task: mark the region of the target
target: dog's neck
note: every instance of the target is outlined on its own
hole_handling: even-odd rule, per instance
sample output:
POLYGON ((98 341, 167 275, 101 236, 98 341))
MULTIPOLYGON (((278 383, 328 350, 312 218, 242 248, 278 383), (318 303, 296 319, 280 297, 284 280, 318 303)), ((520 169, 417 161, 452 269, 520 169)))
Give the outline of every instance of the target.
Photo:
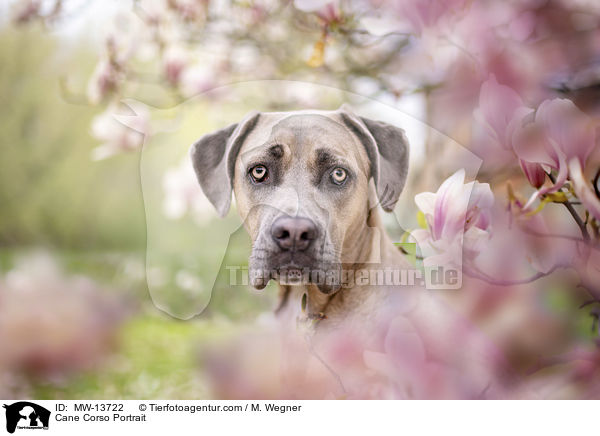
MULTIPOLYGON (((359 302, 372 298, 376 299, 383 295, 371 295, 383 290, 367 285, 356 285, 342 288, 334 294, 325 294, 314 284, 296 286, 280 285, 280 302, 277 313, 291 313, 293 317, 306 321, 313 325, 319 324, 327 320, 326 324, 338 322, 333 319, 338 314, 347 314, 353 312, 359 302)), ((399 251, 392 243, 383 225, 378 208, 372 208, 368 213, 367 219, 360 228, 352 229, 352 243, 343 255, 344 260, 353 260, 343 263, 343 268, 351 273, 361 270, 367 271, 400 265, 403 260, 399 251)))

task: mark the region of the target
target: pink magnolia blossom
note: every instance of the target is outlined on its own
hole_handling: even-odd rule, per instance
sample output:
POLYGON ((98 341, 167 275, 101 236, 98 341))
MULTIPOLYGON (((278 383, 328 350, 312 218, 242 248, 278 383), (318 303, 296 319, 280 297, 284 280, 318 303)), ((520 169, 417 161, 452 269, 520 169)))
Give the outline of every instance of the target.
POLYGON ((146 108, 141 105, 137 105, 134 114, 129 113, 123 114, 123 110, 111 104, 102 114, 95 117, 92 123, 91 132, 92 136, 103 143, 93 151, 93 158, 96 160, 104 159, 123 151, 129 151, 139 149, 143 144, 145 137, 150 131, 150 115, 146 108))
POLYGON ((179 80, 179 87, 182 94, 187 98, 191 98, 209 91, 218 86, 218 66, 197 64, 190 64, 182 71, 179 80))
MULTIPOLYGON (((513 135, 515 130, 520 128, 526 118, 532 115, 534 110, 525 106, 521 98, 512 88, 498 83, 495 76, 491 75, 489 79, 482 84, 479 97, 479 109, 474 113, 480 124, 484 126, 489 139, 498 146, 506 150, 513 151, 513 135)), ((544 184, 546 175, 540 164, 519 159, 519 163, 525 175, 532 186, 539 188, 544 184)))
MULTIPOLYGON (((45 377, 59 377, 95 367, 104 360, 113 346, 118 327, 130 311, 123 300, 86 277, 66 275, 51 256, 44 252, 28 254, 11 270, 0 276, 0 295, 2 303, 0 307, 0 373, 24 373, 45 377)), ((0 393, 5 388, 0 384, 0 393)))
POLYGON ((516 120, 522 118, 527 112, 531 112, 532 108, 527 111, 520 96, 511 88, 507 86, 499 84, 493 74, 487 81, 482 84, 479 99, 479 109, 476 113, 479 122, 484 125, 491 140, 501 147, 510 150, 512 147, 512 140, 509 127, 513 127, 516 120))
POLYGON ((538 196, 557 191, 564 185, 568 178, 572 181, 574 190, 584 205, 596 218, 600 218, 600 201, 591 190, 590 186, 583 176, 583 171, 587 159, 594 147, 596 142, 594 123, 592 119, 577 108, 572 101, 565 99, 545 100, 539 107, 536 112, 534 121, 526 124, 515 129, 513 133, 513 142, 514 150, 521 160, 533 165, 544 165, 558 172, 555 185, 540 189, 533 195, 525 206, 526 210, 538 196))
POLYGON ((294 0, 294 6, 299 10, 306 12, 310 12, 314 13, 325 22, 328 23, 335 21, 339 21, 341 18, 341 12, 339 6, 339 0, 294 0))
POLYGON ((175 45, 167 49, 163 57, 163 73, 167 81, 173 86, 178 85, 182 77, 182 75, 189 63, 189 55, 180 47, 175 45))
POLYGON ((382 327, 385 331, 381 350, 365 350, 363 356, 366 366, 382 378, 382 389, 386 394, 383 398, 410 399, 476 398, 497 396, 501 390, 495 380, 496 372, 503 364, 503 358, 494 344, 482 335, 473 325, 461 318, 448 307, 433 298, 425 298, 410 318, 398 316, 388 321, 382 327), (453 344, 461 343, 468 353, 460 352, 453 344))
POLYGON ((457 11, 465 5, 465 0, 398 0, 395 4, 396 11, 409 22, 414 32, 420 34, 426 28, 434 26, 443 17, 457 11))
POLYGON ((41 5, 39 0, 28 0, 28 1, 17 3, 16 6, 13 19, 18 24, 23 24, 28 22, 38 17, 40 12, 41 5))
POLYGON ((493 74, 481 87, 479 103, 479 110, 475 113, 480 123, 484 125, 491 140, 502 148, 514 151, 519 159, 519 163, 530 184, 538 190, 526 205, 525 209, 529 208, 534 200, 540 195, 559 190, 564 184, 571 173, 571 178, 576 175, 577 182, 574 187, 592 213, 596 214, 600 208, 596 196, 592 193, 588 184, 583 182, 582 172, 586 161, 595 144, 595 135, 592 120, 578 109, 570 100, 564 99, 545 100, 536 111, 523 105, 522 99, 512 88, 498 83, 493 74), (542 164, 558 172, 556 183, 552 186, 540 190, 545 181, 546 175, 542 164))
POLYGON ((336 0, 294 0, 294 7, 304 12, 312 12, 317 11, 326 7, 331 4, 337 5, 338 1, 336 0))
POLYGON ((415 202, 425 216, 428 226, 427 230, 418 230, 413 232, 413 236, 421 244, 433 249, 434 253, 443 257, 456 260, 457 250, 461 250, 463 243, 469 257, 476 257, 483 244, 489 237, 491 229, 490 216, 494 198, 489 185, 476 182, 464 183, 465 171, 461 169, 444 181, 436 193, 426 192, 415 195, 415 202))
POLYGON ((112 93, 117 90, 122 79, 122 75, 116 65, 109 59, 102 59, 97 65, 88 83, 87 92, 90 103, 97 104, 101 102, 112 93))
POLYGON ((515 142, 515 152, 522 153, 525 160, 545 164, 556 167, 562 158, 568 161, 576 157, 582 166, 583 166, 594 146, 594 132, 591 118, 579 110, 570 99, 555 99, 544 101, 537 110, 535 118, 534 128, 542 128, 545 138, 544 149, 527 150, 522 143, 515 142))
POLYGON ((168 0, 166 3, 168 8, 172 10, 178 14, 183 20, 188 22, 202 20, 206 15, 206 10, 208 6, 209 1, 185 0, 168 0))
POLYGON ((545 182, 546 174, 541 165, 534 163, 528 162, 522 159, 519 159, 519 163, 523 172, 528 180, 530 184, 536 188, 540 188, 545 182))

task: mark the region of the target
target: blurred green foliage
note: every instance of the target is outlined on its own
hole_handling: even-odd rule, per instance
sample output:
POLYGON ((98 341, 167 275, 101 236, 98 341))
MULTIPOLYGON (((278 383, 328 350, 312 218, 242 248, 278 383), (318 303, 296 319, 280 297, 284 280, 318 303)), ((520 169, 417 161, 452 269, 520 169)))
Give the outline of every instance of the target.
POLYGON ((98 145, 89 134, 90 122, 97 109, 67 102, 60 94, 60 81, 76 64, 78 70, 93 69, 93 58, 82 46, 60 45, 50 36, 32 28, 16 30, 5 28, 0 30, 0 123, 1 140, 0 155, 0 246, 40 245, 84 249, 134 249, 143 247, 145 234, 144 214, 140 191, 137 154, 122 155, 106 161, 94 162, 90 159, 91 150, 98 145))
POLYGON ((207 397, 208 393, 201 375, 197 368, 196 347, 201 341, 218 333, 214 326, 206 322, 176 322, 164 316, 153 314, 135 318, 121 329, 117 345, 122 350, 119 354, 108 357, 101 371, 92 371, 81 373, 64 384, 50 383, 40 380, 34 383, 34 397, 41 399, 69 399, 78 398, 101 399, 137 398, 141 399, 164 398, 178 398, 183 399, 207 397))

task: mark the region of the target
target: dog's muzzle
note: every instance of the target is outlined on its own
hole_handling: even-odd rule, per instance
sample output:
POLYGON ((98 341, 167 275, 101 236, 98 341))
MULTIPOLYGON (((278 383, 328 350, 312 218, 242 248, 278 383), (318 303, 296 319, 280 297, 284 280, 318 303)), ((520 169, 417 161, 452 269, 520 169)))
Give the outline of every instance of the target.
POLYGON ((270 279, 274 279, 281 284, 296 285, 312 283, 317 285, 323 292, 328 293, 336 289, 336 280, 329 279, 330 274, 338 271, 339 265, 324 257, 325 249, 325 235, 319 226, 309 217, 283 215, 275 218, 268 230, 271 246, 266 257, 257 256, 251 264, 250 273, 252 286, 258 289, 262 289, 270 279))

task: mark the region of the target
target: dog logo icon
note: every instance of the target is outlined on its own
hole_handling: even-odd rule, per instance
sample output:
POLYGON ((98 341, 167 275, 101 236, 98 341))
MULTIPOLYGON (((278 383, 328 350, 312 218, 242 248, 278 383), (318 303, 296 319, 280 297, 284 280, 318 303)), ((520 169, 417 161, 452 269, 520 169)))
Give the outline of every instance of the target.
POLYGON ((34 403, 25 401, 21 401, 8 405, 2 405, 6 410, 6 428, 9 433, 14 433, 16 429, 48 429, 51 412, 45 408, 34 403))

